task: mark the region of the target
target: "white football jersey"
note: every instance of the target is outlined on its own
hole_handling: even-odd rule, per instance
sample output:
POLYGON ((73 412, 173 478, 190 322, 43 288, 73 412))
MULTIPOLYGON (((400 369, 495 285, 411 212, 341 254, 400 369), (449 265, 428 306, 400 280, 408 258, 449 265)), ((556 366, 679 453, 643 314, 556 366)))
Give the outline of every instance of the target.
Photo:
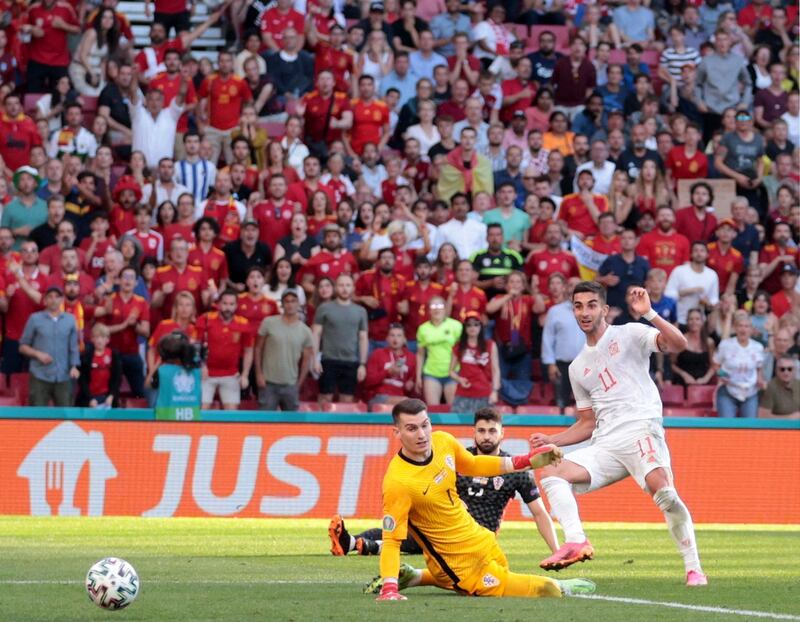
POLYGON ((662 404, 658 390, 649 373, 649 362, 650 354, 658 351, 657 338, 659 330, 636 322, 618 326, 609 326, 595 347, 586 345, 569 367, 570 379, 578 409, 593 409, 598 422, 593 437, 605 436, 621 425, 634 421, 662 418, 662 404))

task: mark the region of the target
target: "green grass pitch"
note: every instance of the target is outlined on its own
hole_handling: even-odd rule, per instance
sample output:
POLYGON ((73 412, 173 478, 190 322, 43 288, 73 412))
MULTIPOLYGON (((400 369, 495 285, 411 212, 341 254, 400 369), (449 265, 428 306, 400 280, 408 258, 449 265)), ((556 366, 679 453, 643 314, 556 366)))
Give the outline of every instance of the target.
MULTIPOLYGON (((557 577, 585 576, 597 582, 599 596, 655 601, 647 604, 614 601, 579 599, 549 600, 466 598, 431 588, 410 590, 408 602, 379 604, 361 593, 361 586, 377 573, 378 561, 375 557, 334 558, 328 553, 327 522, 319 520, 153 519, 129 518, 56 518, 0 517, 0 621, 21 622, 117 620, 183 622, 265 620, 295 621, 406 620, 433 622, 473 619, 481 622, 548 621, 722 621, 800 618, 800 527, 728 526, 699 526, 698 540, 710 586, 693 590, 684 587, 682 565, 664 525, 593 524, 587 528, 596 550, 596 560, 562 571, 557 577), (108 613, 92 605, 85 593, 82 580, 91 564, 106 556, 119 556, 134 564, 143 585, 137 601, 126 610, 108 613), (673 608, 663 602, 739 610, 740 614, 673 608), (767 614, 759 618, 742 610, 767 614)), ((499 539, 515 572, 533 572, 547 552, 532 523, 505 523, 499 539)), ((376 521, 347 521, 350 531, 374 526, 376 521)), ((422 566, 422 557, 406 556, 404 561, 422 566)))

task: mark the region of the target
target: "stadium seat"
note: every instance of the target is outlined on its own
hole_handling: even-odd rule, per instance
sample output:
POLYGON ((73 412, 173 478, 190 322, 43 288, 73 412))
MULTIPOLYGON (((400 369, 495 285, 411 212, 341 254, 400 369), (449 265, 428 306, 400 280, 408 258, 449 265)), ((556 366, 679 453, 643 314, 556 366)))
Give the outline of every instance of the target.
POLYGON ((259 122, 257 125, 266 131, 269 138, 272 139, 283 136, 285 132, 285 125, 283 122, 269 121, 264 122, 259 122))
POLYGON ((563 52, 569 49, 569 27, 565 26, 551 25, 535 25, 530 28, 530 45, 533 50, 538 50, 538 40, 539 36, 542 31, 549 31, 554 34, 556 41, 556 50, 563 52))
POLYGON ((496 404, 492 407, 501 414, 514 414, 515 411, 513 406, 506 404, 496 404))
POLYGON ((561 410, 556 406, 537 404, 527 404, 516 407, 516 414, 521 415, 559 415, 561 410))
POLYGON ((687 387, 687 394, 686 405, 690 407, 702 407, 711 408, 714 404, 717 385, 695 385, 687 387))
POLYGON ((555 400, 554 389, 551 383, 546 381, 542 381, 534 384, 534 386, 529 397, 529 402, 540 404, 554 404, 555 400))
POLYGON ((665 408, 662 414, 666 417, 700 417, 705 416, 706 412, 700 408, 665 408))
POLYGON ((326 412, 341 413, 368 413, 367 406, 364 402, 330 402, 322 405, 322 411, 326 412))
POLYGON ((22 405, 18 396, 14 395, 0 395, 0 406, 20 406, 22 405))
POLYGON ((34 118, 36 117, 37 104, 40 99, 46 95, 43 93, 28 93, 24 96, 23 105, 23 109, 25 114, 34 118))
POLYGON ((665 383, 662 387, 660 392, 662 401, 665 406, 682 406, 685 402, 684 385, 676 385, 669 383, 665 383))
POLYGON ((509 30, 514 33, 517 39, 525 43, 529 40, 529 29, 528 25, 524 24, 509 23, 505 23, 504 26, 509 30))
POLYGON ((148 402, 146 398, 140 398, 128 397, 121 400, 121 407, 126 408, 149 408, 148 402))
POLYGON ((321 409, 317 402, 300 402, 297 411, 300 412, 313 412, 320 411, 321 409))
POLYGON ((11 375, 9 387, 12 391, 14 395, 18 398, 21 405, 27 405, 29 394, 29 373, 18 373, 11 375))
POLYGON ((238 410, 248 411, 261 410, 257 400, 241 400, 238 410))
POLYGON ((451 413, 451 406, 447 404, 438 404, 436 405, 428 405, 427 411, 430 413, 451 413))
POLYGON ((389 413, 393 410, 393 405, 389 404, 370 404, 369 407, 369 412, 376 413, 389 413))
POLYGON ((543 367, 540 359, 532 359, 532 369, 531 378, 536 381, 537 380, 541 380, 543 377, 543 367))

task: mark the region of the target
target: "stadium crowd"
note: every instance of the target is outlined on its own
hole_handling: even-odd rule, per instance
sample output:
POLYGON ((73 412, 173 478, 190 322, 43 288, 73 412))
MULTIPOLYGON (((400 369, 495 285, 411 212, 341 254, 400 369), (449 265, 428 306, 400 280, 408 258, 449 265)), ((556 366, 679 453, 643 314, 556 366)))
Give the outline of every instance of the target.
POLYGON ((176 329, 208 347, 203 386, 204 406, 297 409, 301 400, 392 404, 411 394, 463 413, 490 404, 554 404, 562 413, 572 401, 567 368, 585 343, 571 312, 570 290, 588 275, 606 286, 614 324, 641 320, 626 303, 627 288, 644 284, 658 312, 686 333, 690 348, 671 358, 654 354, 651 371, 667 402, 679 406, 711 385, 719 416, 800 416, 800 287, 798 283, 800 144, 798 9, 795 3, 714 0, 462 2, 458 0, 227 0, 201 20, 184 0, 155 0, 148 46, 136 50, 130 22, 113 0, 41 0, 31 3, 5 1, 0 36, 0 204, 0 311, 3 317, 2 370, 4 394, 28 403, 102 407, 151 400, 158 340, 176 329), (191 50, 209 28, 221 24, 230 44, 212 63, 191 50))

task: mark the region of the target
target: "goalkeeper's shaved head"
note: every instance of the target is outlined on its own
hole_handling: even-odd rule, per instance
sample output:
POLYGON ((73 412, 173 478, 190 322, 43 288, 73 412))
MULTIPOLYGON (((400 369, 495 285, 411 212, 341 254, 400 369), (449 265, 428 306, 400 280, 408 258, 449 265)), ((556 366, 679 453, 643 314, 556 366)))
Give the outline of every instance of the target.
POLYGON ((399 418, 402 414, 414 415, 418 414, 426 410, 427 406, 422 400, 411 398, 403 400, 395 405, 392 410, 392 416, 393 422, 396 426, 398 424, 399 418))

